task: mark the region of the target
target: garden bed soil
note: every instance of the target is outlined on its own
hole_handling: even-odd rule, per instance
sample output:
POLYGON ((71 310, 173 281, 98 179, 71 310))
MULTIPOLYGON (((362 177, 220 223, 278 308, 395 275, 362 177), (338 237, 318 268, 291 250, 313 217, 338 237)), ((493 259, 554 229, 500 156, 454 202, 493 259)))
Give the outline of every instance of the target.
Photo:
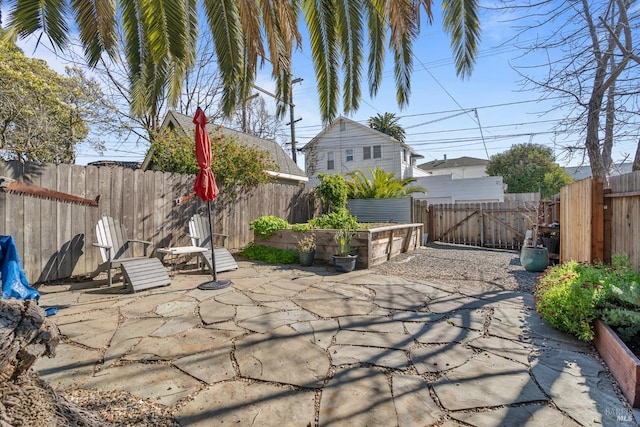
POLYGON ((612 374, 618 383, 623 393, 627 398, 633 407, 640 408, 640 360, 637 354, 638 351, 637 344, 634 352, 624 343, 623 343, 611 328, 603 321, 596 319, 594 323, 595 333, 594 345, 608 366, 612 374))

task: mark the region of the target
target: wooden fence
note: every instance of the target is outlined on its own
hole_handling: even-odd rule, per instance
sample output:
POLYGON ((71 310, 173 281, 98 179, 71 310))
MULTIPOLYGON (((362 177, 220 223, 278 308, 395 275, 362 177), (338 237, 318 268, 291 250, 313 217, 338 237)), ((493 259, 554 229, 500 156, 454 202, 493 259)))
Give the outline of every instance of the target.
POLYGON ((589 178, 564 187, 561 192, 561 261, 573 260, 583 262, 611 261, 612 254, 623 253, 628 255, 634 269, 640 270, 640 198, 640 171, 609 178, 608 188, 604 188, 603 182, 589 178))
POLYGON ((640 171, 609 178, 609 189, 605 191, 604 197, 605 213, 604 229, 605 235, 605 257, 609 257, 611 254, 622 253, 628 254, 632 264, 636 270, 640 268, 640 171))
POLYGON ((451 204, 442 204, 430 205, 426 230, 428 230, 430 240, 448 243, 505 249, 520 250, 525 237, 525 231, 530 227, 536 215, 536 207, 539 202, 513 201, 508 202, 451 204))
MULTIPOLYGON (((91 245, 95 242, 95 225, 103 214, 119 219, 127 229, 130 238, 150 240, 155 248, 190 244, 188 237, 188 219, 195 213, 206 214, 207 205, 196 197, 180 205, 176 204, 176 200, 192 192, 195 176, 107 167, 27 164, 0 161, 0 175, 23 182, 78 196, 92 199, 100 195, 99 208, 0 192, 0 234, 14 236, 25 272, 31 283, 45 282, 91 273, 100 262, 98 250, 91 245)), ((253 240, 253 235, 248 223, 262 215, 275 215, 286 219, 291 223, 304 222, 312 217, 315 205, 310 191, 301 186, 277 183, 270 183, 249 192, 224 192, 212 203, 215 232, 229 235, 228 245, 233 251, 253 240)))
POLYGON ((595 260, 605 260, 604 251, 604 215, 603 186, 602 182, 591 178, 587 178, 562 188, 560 194, 561 217, 560 242, 561 240, 560 257, 561 261, 572 260, 583 262, 591 262, 595 260))

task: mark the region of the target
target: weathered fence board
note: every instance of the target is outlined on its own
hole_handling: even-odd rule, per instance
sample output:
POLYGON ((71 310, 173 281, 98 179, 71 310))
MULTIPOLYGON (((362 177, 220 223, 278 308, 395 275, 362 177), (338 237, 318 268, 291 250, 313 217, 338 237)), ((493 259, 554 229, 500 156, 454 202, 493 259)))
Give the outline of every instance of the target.
POLYGON ((629 255, 632 265, 637 271, 640 267, 640 170, 632 173, 610 178, 609 183, 611 192, 605 195, 605 201, 610 218, 610 248, 611 254, 621 253, 625 253, 629 255))
POLYGON ((604 261, 604 221, 603 182, 588 178, 569 185, 562 188, 560 193, 561 207, 560 211, 561 219, 560 238, 561 242, 560 255, 560 261, 574 260, 580 262, 604 261))
MULTIPOLYGON (((21 195, 0 193, 0 234, 14 236, 27 277, 31 283, 44 282, 83 275, 94 271, 100 260, 99 251, 91 245, 95 242, 95 224, 104 215, 117 218, 126 228, 131 238, 153 241, 153 248, 191 244, 188 235, 188 219, 197 212, 206 214, 208 205, 196 197, 178 206, 176 200, 192 193, 195 176, 109 167, 25 164, 0 161, 0 175, 31 184, 91 199, 100 195, 99 207, 71 204, 21 195)), ((311 191, 301 186, 273 182, 247 192, 224 192, 212 203, 214 232, 229 234, 228 247, 233 250, 241 248, 254 239, 248 223, 262 215, 277 215, 291 222, 305 222, 313 216, 315 205, 311 191)), ((141 248, 134 247, 137 255, 143 255, 141 248)))
POLYGON ((438 204, 429 206, 429 236, 431 240, 448 243, 516 250, 520 249, 524 240, 525 230, 531 227, 532 222, 535 217, 535 209, 539 202, 514 201, 504 202, 453 204, 438 204))

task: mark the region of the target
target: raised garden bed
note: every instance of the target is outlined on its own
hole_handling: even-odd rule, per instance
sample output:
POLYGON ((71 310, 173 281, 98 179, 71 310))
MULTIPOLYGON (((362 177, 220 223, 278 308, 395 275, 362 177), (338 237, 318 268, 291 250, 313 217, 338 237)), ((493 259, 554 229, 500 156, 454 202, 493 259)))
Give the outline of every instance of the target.
POLYGON ((630 349, 625 345, 611 328, 604 322, 597 318, 594 322, 595 336, 593 343, 601 356, 605 361, 619 385, 621 389, 633 407, 640 408, 640 361, 630 349))
MULTIPOLYGON (((419 223, 411 224, 398 224, 382 226, 358 231, 352 241, 353 253, 358 255, 355 268, 364 269, 381 264, 402 253, 414 250, 422 244, 423 224, 419 223)), ((295 250, 297 242, 302 234, 288 229, 275 231, 270 238, 265 239, 254 233, 254 244, 281 249, 288 249, 295 250)), ((331 263, 337 248, 334 239, 335 230, 314 230, 316 237, 316 251, 315 258, 316 262, 331 263)))

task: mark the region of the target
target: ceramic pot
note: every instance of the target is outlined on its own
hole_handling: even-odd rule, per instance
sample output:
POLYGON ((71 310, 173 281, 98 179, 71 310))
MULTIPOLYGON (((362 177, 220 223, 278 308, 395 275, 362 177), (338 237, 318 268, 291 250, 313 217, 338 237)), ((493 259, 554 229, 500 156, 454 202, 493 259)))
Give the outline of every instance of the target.
POLYGON ((549 264, 549 260, 547 248, 533 247, 523 246, 521 250, 520 259, 521 264, 527 271, 534 272, 541 272, 545 270, 549 264))
POLYGON ((347 255, 345 256, 333 255, 334 266, 336 271, 343 272, 349 272, 354 270, 356 262, 357 256, 355 255, 347 255))
POLYGON ((310 251, 306 252, 299 252, 299 257, 300 265, 303 266, 312 266, 315 256, 315 251, 310 251))

